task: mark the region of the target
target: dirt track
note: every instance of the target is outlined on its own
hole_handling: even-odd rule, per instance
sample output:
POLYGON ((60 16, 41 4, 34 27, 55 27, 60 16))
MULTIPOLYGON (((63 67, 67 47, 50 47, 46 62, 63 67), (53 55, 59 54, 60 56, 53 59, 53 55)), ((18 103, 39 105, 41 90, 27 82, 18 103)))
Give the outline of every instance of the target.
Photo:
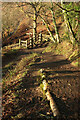
MULTIPOLYGON (((62 117, 67 120, 68 119, 74 119, 79 120, 78 116, 79 110, 79 75, 80 71, 79 68, 77 68, 71 65, 70 61, 66 60, 64 56, 60 55, 55 55, 51 53, 46 53, 42 54, 42 51, 46 48, 38 49, 32 50, 34 51, 32 52, 36 52, 40 54, 40 56, 35 58, 35 63, 31 65, 27 75, 23 78, 22 83, 22 87, 19 88, 22 89, 22 92, 19 99, 18 103, 14 106, 11 107, 11 108, 13 112, 12 114, 16 115, 21 110, 23 114, 23 117, 19 120, 36 119, 46 119, 46 117, 44 115, 42 118, 41 114, 47 115, 51 117, 52 113, 49 107, 48 101, 46 100, 47 99, 43 100, 43 95, 40 89, 39 84, 37 81, 38 73, 39 69, 43 68, 46 72, 47 70, 47 80, 49 81, 50 85, 50 90, 53 97, 58 107, 62 117), (23 96, 24 100, 20 98, 22 98, 23 96), (26 91, 24 91, 25 89, 26 87, 26 91), (15 107, 17 104, 17 108, 15 107), (25 110, 25 114, 24 112, 25 110)), ((33 51, 30 50, 22 50, 17 53, 18 57, 23 57, 27 55, 27 54, 33 51)), ((5 59, 3 59, 4 63, 4 65, 8 63, 5 63, 5 59)), ((11 120, 11 119, 7 119, 6 117, 6 120, 11 120)), ((12 90, 14 90, 13 87, 12 90)), ((15 100, 16 101, 17 97, 15 100)), ((7 117, 9 118, 9 116, 7 117)), ((2 119, 4 120, 4 118, 2 119)), ((16 61, 16 58, 15 59, 16 61)))

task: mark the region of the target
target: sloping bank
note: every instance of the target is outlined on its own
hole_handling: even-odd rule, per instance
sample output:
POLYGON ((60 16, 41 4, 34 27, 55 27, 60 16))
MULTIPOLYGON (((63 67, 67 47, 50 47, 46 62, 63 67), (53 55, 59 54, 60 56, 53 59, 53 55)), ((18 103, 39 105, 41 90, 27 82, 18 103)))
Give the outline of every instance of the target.
POLYGON ((56 45, 52 42, 51 41, 47 48, 42 52, 44 53, 51 52, 55 54, 62 55, 64 55, 71 63, 73 65, 78 67, 80 64, 79 65, 80 57, 79 46, 77 45, 76 44, 73 50, 73 45, 70 43, 66 41, 64 41, 62 42, 57 45, 56 45))

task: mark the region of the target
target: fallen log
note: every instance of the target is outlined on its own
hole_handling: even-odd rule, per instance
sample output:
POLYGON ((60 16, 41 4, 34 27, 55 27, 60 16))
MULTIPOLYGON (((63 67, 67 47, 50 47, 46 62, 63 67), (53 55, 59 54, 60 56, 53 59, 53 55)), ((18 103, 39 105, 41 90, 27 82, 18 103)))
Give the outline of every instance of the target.
POLYGON ((48 86, 48 83, 46 79, 45 80, 45 76, 43 80, 44 73, 41 69, 40 73, 41 71, 42 75, 41 77, 42 77, 43 91, 45 91, 45 96, 46 94, 47 99, 50 103, 50 107, 52 111, 54 117, 56 117, 60 115, 59 111, 55 102, 53 98, 50 93, 48 86))

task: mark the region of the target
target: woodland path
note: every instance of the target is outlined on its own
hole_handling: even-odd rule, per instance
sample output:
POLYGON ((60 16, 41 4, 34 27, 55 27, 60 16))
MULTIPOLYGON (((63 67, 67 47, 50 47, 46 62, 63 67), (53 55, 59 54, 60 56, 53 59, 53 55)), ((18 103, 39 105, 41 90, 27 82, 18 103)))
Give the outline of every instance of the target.
MULTIPOLYGON (((3 57, 3 66, 9 62, 11 62, 11 61, 13 57, 15 61, 18 57, 18 60, 23 57, 33 52, 40 54, 38 55, 40 56, 35 58, 35 62, 31 65, 29 70, 27 74, 23 79, 22 82, 22 86, 19 88, 24 90, 22 91, 21 96, 19 99, 18 97, 19 100, 17 104, 16 103, 17 107, 12 107, 13 111, 13 114, 16 114, 20 111, 18 110, 22 111, 23 115, 22 119, 24 120, 31 119, 35 120, 40 118, 45 120, 46 118, 46 113, 47 115, 47 116, 51 116, 52 114, 47 100, 45 98, 43 101, 43 95, 40 89, 39 84, 37 80, 39 74, 38 72, 42 67, 46 72, 47 70, 47 80, 49 81, 50 85, 50 90, 53 97, 58 107, 62 117, 66 120, 67 119, 71 119, 73 118, 77 120, 79 119, 78 117, 79 107, 78 103, 79 103, 79 77, 80 72, 79 68, 72 66, 70 62, 62 55, 55 55, 52 53, 42 53, 42 51, 46 48, 40 48, 36 49, 30 50, 25 50, 23 49, 19 50, 17 54, 6 58, 4 59, 3 57), (24 91, 26 87, 26 92, 24 92, 24 91), (20 99, 20 98, 22 98, 23 96, 23 99, 20 99), (25 110, 25 114, 24 112, 25 110), (43 115, 45 116, 42 116, 43 115)), ((15 100, 16 101, 17 97, 15 100)))

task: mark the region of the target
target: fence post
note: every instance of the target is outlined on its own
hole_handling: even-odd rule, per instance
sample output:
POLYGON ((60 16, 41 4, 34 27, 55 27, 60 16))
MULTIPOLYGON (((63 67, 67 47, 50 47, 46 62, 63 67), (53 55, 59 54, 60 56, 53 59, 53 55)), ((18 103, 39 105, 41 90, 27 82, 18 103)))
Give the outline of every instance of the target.
POLYGON ((21 39, 19 39, 19 47, 21 47, 21 39))
POLYGON ((42 47, 42 33, 40 31, 39 38, 39 42, 42 47))
POLYGON ((33 39, 31 37, 32 33, 30 32, 25 34, 29 35, 30 47, 33 48, 33 39))
POLYGON ((33 40, 30 35, 33 33, 29 33, 30 45, 32 49, 33 47, 33 40))

